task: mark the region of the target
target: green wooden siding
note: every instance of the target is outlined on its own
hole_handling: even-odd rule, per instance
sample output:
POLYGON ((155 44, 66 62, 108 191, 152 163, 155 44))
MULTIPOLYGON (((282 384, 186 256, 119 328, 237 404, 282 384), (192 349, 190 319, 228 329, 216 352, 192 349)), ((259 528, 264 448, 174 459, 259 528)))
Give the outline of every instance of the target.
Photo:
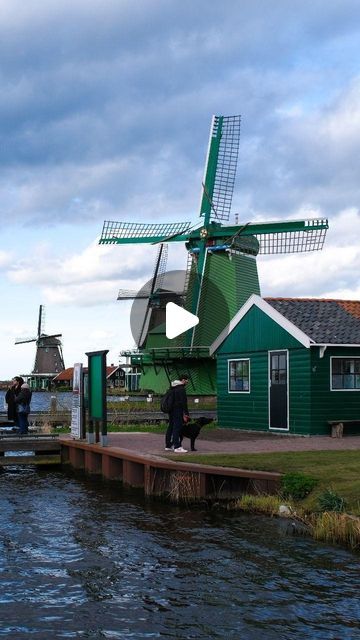
POLYGON ((149 332, 146 342, 146 349, 163 348, 173 348, 173 342, 166 337, 166 329, 164 324, 149 332))
POLYGON ((323 358, 320 357, 318 348, 311 348, 311 377, 312 395, 311 418, 311 429, 312 433, 320 434, 329 433, 329 427, 326 420, 335 420, 339 419, 348 420, 360 420, 360 390, 355 390, 331 391, 330 370, 330 358, 333 356, 340 356, 345 358, 360 357, 360 348, 328 347, 325 352, 323 358))
POLYGON ((250 256, 235 254, 230 261, 228 253, 218 252, 207 256, 202 292, 198 313, 200 321, 195 330, 195 336, 194 345, 210 345, 217 337, 253 292, 260 294, 256 260, 250 256), (220 291, 223 297, 217 296, 220 291))
POLYGON ((217 355, 218 416, 219 426, 264 431, 269 430, 269 393, 268 352, 276 350, 289 350, 289 433, 306 434, 309 421, 311 401, 310 384, 310 350, 306 349, 293 337, 257 307, 253 306, 219 348, 217 355), (228 393, 228 360, 242 357, 250 359, 250 379, 251 393, 228 393))
POLYGON ((242 352, 234 355, 234 359, 239 357, 250 358, 250 375, 251 393, 228 393, 228 356, 219 356, 217 365, 218 385, 218 420, 219 426, 223 427, 238 428, 252 430, 268 430, 268 405, 267 362, 267 354, 261 353, 242 352))
MULTIPOLYGON (((269 390, 268 351, 246 352, 241 352, 218 356, 218 420, 220 426, 225 427, 264 431, 269 429, 269 390), (228 360, 240 358, 250 358, 250 393, 228 393, 228 360)), ((289 433, 307 435, 311 409, 310 374, 310 355, 309 350, 302 348, 288 350, 289 360, 289 433)))
POLYGON ((289 334, 270 318, 263 313, 258 307, 253 306, 234 329, 218 349, 217 354, 233 354, 244 350, 248 352, 273 350, 291 348, 298 348, 301 346, 299 342, 289 334))
POLYGON ((310 349, 303 347, 289 350, 289 433, 301 435, 308 435, 311 410, 311 354, 310 349))
MULTIPOLYGON (((170 380, 178 379, 181 373, 185 373, 189 376, 191 381, 187 386, 187 393, 190 395, 215 395, 216 391, 215 385, 216 377, 216 360, 210 359, 192 361, 187 359, 183 360, 179 359, 173 364, 169 364, 170 380)), ((141 378, 141 390, 151 391, 157 394, 163 394, 169 386, 169 382, 166 371, 164 366, 160 365, 154 366, 144 366, 141 378)))

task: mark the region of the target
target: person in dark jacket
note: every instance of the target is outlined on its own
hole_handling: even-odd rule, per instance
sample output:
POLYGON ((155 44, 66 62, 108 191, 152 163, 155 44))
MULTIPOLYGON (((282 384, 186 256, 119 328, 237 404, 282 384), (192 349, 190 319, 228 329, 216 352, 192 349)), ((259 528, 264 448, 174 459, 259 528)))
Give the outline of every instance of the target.
POLYGON ((19 394, 15 395, 15 401, 17 413, 17 418, 19 429, 20 434, 24 434, 28 433, 28 425, 29 427, 28 417, 30 410, 30 405, 32 394, 29 387, 28 383, 23 383, 20 390, 19 394))
POLYGON ((188 451, 181 446, 181 433, 183 422, 189 421, 189 415, 186 391, 185 387, 188 381, 188 377, 184 373, 179 380, 176 380, 171 383, 173 397, 172 400, 172 408, 169 413, 169 424, 165 438, 165 450, 170 451, 174 450, 177 453, 184 453, 188 451))
POLYGON ((24 380, 19 376, 13 377, 12 384, 6 392, 5 397, 5 401, 7 404, 7 412, 8 420, 14 422, 17 426, 17 414, 15 400, 15 396, 20 393, 21 385, 24 384, 24 380))

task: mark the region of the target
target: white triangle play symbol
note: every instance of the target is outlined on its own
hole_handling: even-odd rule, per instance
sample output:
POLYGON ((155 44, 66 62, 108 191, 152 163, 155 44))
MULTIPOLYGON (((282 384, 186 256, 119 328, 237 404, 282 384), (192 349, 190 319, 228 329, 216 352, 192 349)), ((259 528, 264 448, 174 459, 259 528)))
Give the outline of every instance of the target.
POLYGON ((195 326, 200 322, 198 317, 172 302, 166 303, 166 336, 168 339, 172 339, 183 333, 189 329, 195 326))

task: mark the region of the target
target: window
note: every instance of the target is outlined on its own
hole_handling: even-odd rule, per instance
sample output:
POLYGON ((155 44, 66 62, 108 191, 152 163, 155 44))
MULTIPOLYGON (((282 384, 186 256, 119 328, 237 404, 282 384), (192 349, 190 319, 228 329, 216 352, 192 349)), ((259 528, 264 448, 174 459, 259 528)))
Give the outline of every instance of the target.
POLYGON ((229 392, 250 392, 250 363, 249 359, 241 359, 235 360, 228 361, 228 386, 229 392))
POLYGON ((333 357, 331 360, 331 390, 360 390, 360 358, 339 358, 333 357))
POLYGON ((281 353, 272 353, 270 361, 270 374, 271 384, 278 384, 287 385, 287 354, 281 353))

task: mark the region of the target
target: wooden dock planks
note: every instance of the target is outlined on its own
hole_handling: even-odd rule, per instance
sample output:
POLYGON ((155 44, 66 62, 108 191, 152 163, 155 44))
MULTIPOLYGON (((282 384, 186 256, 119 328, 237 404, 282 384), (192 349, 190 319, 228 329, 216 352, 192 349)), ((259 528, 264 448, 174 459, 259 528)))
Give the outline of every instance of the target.
POLYGON ((27 435, 0 435, 0 467, 12 465, 35 465, 40 466, 61 464, 61 444, 56 436, 35 435, 31 434, 27 435))

